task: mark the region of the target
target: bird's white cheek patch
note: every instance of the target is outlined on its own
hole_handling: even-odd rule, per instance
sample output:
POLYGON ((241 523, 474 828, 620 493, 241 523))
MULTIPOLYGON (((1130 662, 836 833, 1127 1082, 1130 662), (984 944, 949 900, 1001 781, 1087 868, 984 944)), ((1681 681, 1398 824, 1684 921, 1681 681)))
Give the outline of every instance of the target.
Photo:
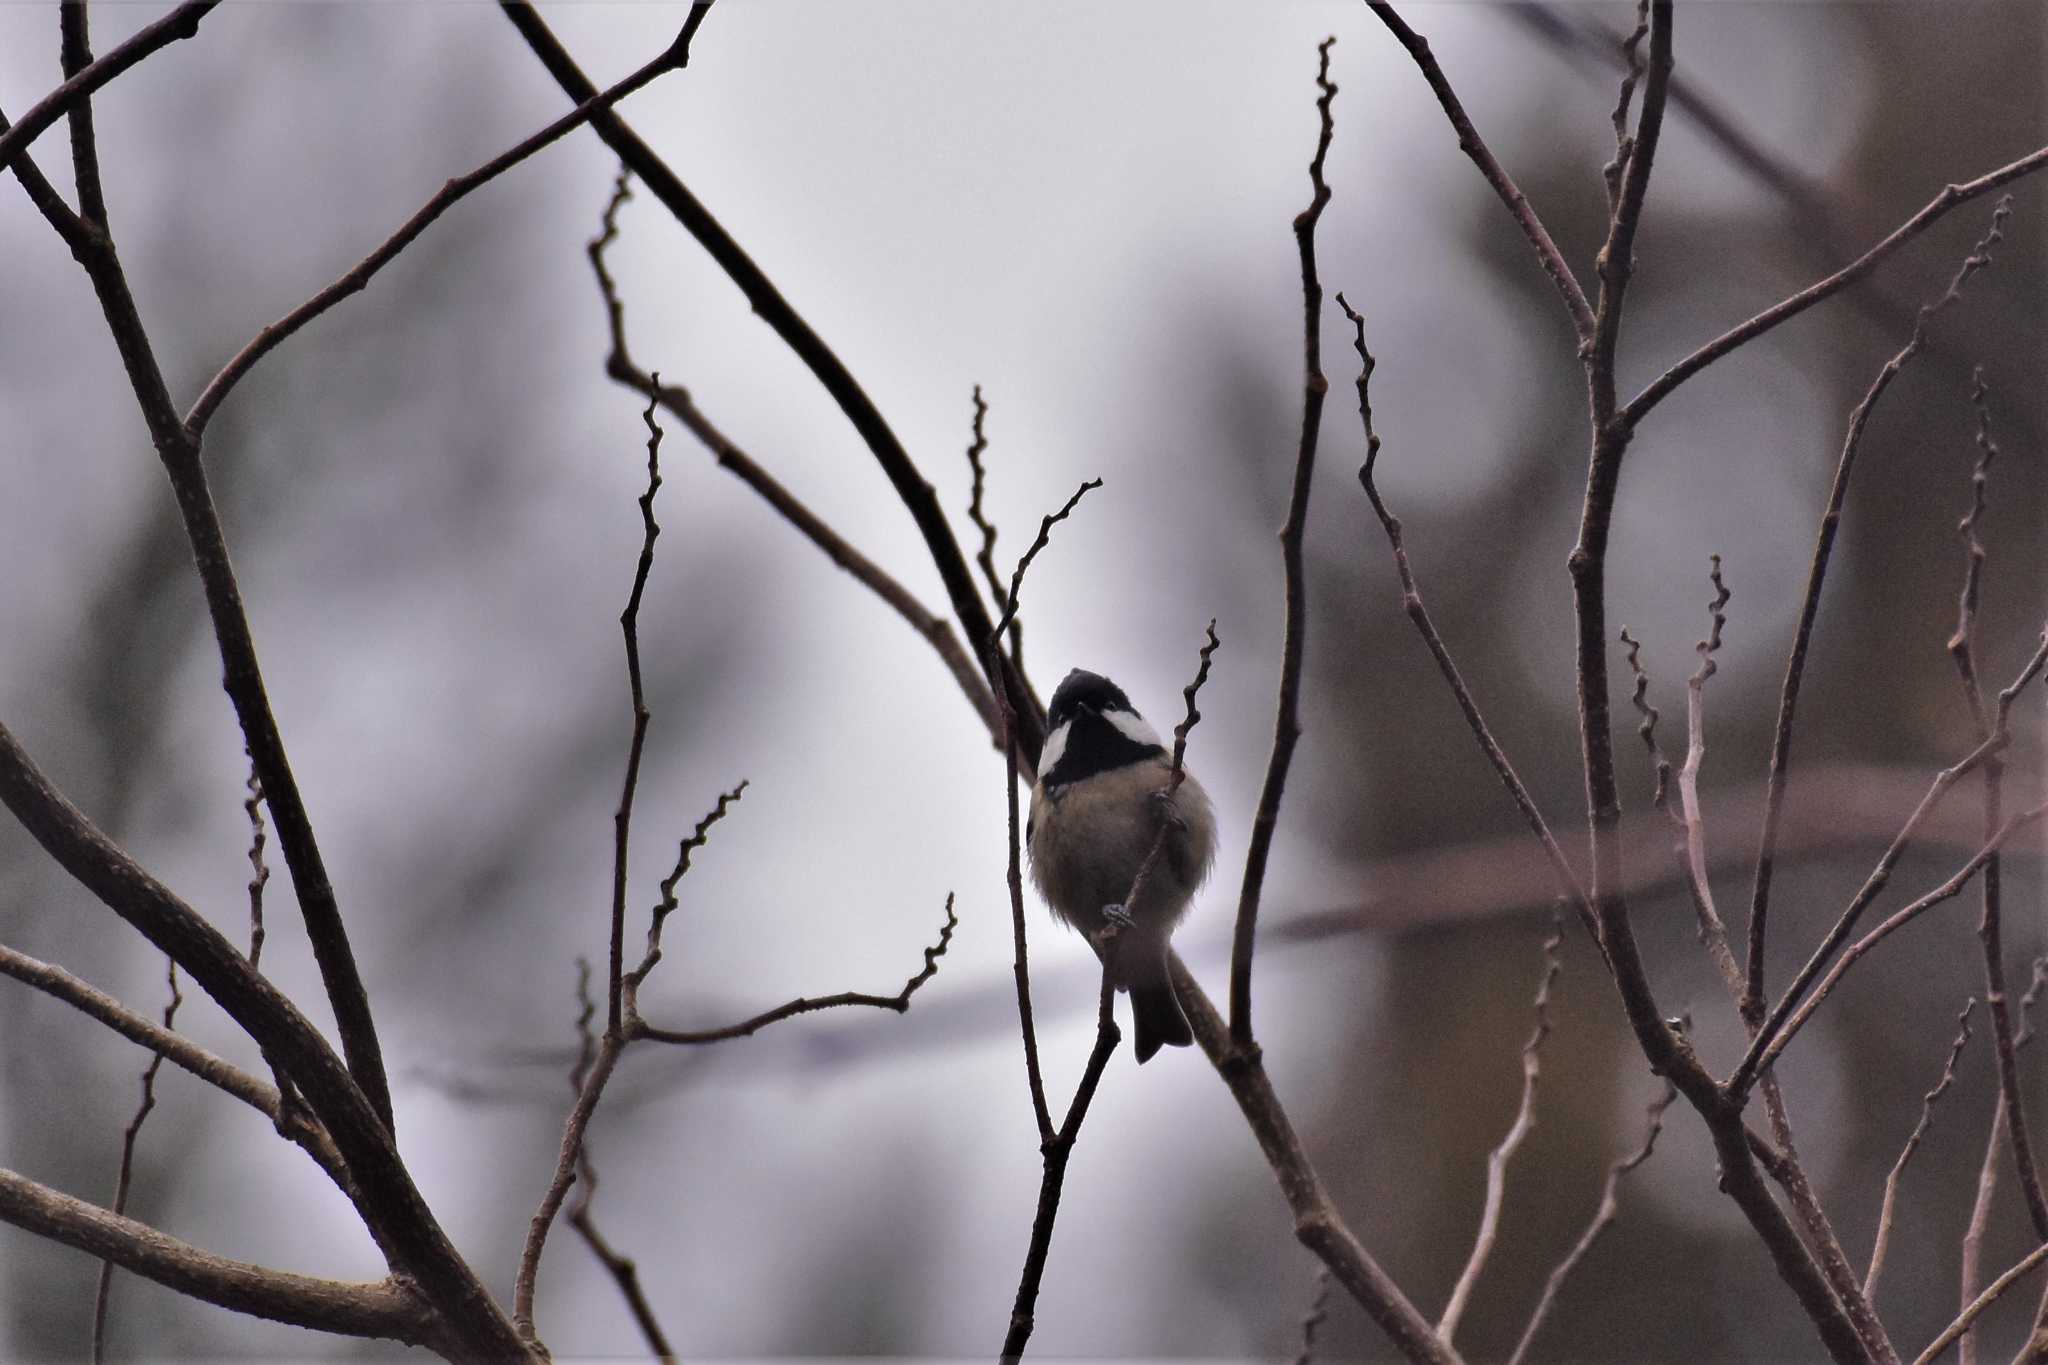
POLYGON ((1149 723, 1136 713, 1120 710, 1104 712, 1104 717, 1124 735, 1139 745, 1147 747, 1163 747, 1157 733, 1149 723))
POLYGON ((1042 749, 1038 773, 1041 779, 1056 768, 1064 752, 1071 727, 1071 721, 1066 721, 1057 727, 1047 739, 1042 749))

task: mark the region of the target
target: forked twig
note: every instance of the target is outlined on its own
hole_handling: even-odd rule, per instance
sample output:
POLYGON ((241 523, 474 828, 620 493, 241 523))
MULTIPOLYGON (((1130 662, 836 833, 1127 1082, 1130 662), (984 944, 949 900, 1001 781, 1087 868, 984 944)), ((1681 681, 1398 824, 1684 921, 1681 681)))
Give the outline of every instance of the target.
POLYGON ((1919 1117, 1886 1179, 1872 1252, 1863 1283, 1864 1296, 1874 1302, 1879 1281, 1884 1266, 1893 1229, 1898 1193, 1905 1169, 1917 1151, 1931 1125, 1935 1106, 1955 1082, 1957 1062, 1971 1037, 1970 1016, 1977 1004, 1973 996, 1957 1017, 1957 1031, 1936 1084, 1924 1094, 1919 1117))

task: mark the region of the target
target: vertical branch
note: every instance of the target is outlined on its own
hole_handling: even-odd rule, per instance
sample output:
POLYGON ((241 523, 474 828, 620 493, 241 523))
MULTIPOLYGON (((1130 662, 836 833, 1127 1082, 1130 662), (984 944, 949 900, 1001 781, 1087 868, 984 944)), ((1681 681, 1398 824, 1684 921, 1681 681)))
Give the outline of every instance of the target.
MULTIPOLYGON (((1984 1243, 1996 1189, 2000 1152, 2007 1127, 2005 1091, 2000 1089, 1986 1140, 1971 1215, 1961 1243, 1959 1296, 1960 1306, 1967 1309, 1977 1297, 1981 1283, 1984 1243)), ((2028 988, 2018 1004, 2018 1027, 2013 1041, 2016 1055, 2034 1040, 2029 1014, 2048 985, 2048 954, 2035 959, 2028 988)), ((1977 1343, 1974 1331, 1966 1327, 1959 1340, 1960 1365, 1977 1365, 1977 1343)))
POLYGON ((1327 1307, 1331 1276, 1328 1266, 1319 1266, 1315 1279, 1316 1289, 1309 1308, 1300 1323, 1301 1348, 1293 1358, 1293 1365, 1313 1365, 1319 1330, 1327 1316, 1327 1307))
POLYGON ((2002 240, 2002 229, 2011 209, 2010 195, 1999 200, 1988 232, 1963 263, 1942 296, 1919 311, 1907 343, 1887 362, 1851 415, 1827 503, 1818 530, 1801 611, 1781 693, 1768 772, 1764 814, 1750 908, 1743 1008, 1745 1014, 1763 1008, 1766 929, 1778 830, 1788 778, 1796 708, 1819 603, 1849 482, 1871 412, 1897 374, 1922 350, 1930 321, 1959 297, 1962 287, 1980 270, 1991 264, 1990 247, 2002 240))
MULTIPOLYGON (((116 1191, 111 1210, 117 1216, 125 1213, 131 1190, 134 1154, 140 1130, 155 1106, 155 1081, 166 1057, 162 1051, 156 1051, 142 1073, 140 1099, 136 1111, 124 1130, 116 1191)), ((98 1365, 106 1359, 106 1327, 114 1265, 113 1260, 102 1260, 100 1268, 94 1305, 91 1349, 93 1362, 98 1365)), ((176 1014, 183 1001, 179 986, 176 962, 167 956, 165 964, 168 1000, 162 1014, 163 1028, 168 1031, 174 1028, 176 1014)))
MULTIPOLYGON (((2022 1196, 2037 1237, 2048 1241, 2048 1210, 2026 1120, 2026 1107, 2015 1055, 2013 1025, 2007 999, 2002 932, 2002 860, 1995 852, 1983 865, 1981 889, 1982 910, 1978 929, 2003 1111, 2022 1196)), ((2005 731, 2014 694, 2001 693, 1994 718, 1987 707, 1975 665, 1974 642, 1986 551, 1978 533, 1987 502, 1989 472, 1999 450, 1992 436, 1987 387, 1980 367, 1973 371, 1970 399, 1976 414, 1975 444, 1978 452, 1971 478, 1971 502, 1957 529, 1965 544, 1965 573, 1959 600, 1958 625, 1948 644, 1980 742, 2005 731)), ((2003 760, 1993 753, 1983 762, 1983 830, 1988 841, 2003 821, 2003 760)))
POLYGON ((653 561, 654 546, 660 532, 652 507, 661 483, 658 458, 663 432, 654 419, 655 401, 650 397, 642 416, 648 431, 647 487, 637 501, 643 524, 643 539, 628 600, 620 618, 626 656, 632 715, 631 735, 621 795, 614 817, 614 857, 607 993, 607 1037, 620 1036, 623 1027, 624 939, 631 819, 650 714, 645 704, 637 631, 638 614, 653 561))
POLYGON ((1551 929, 1542 946, 1542 970, 1533 1005, 1534 1027, 1521 1052, 1523 1083, 1519 1107, 1507 1133, 1489 1155, 1483 1212, 1468 1260, 1448 1299, 1436 1329, 1445 1342, 1452 1342, 1477 1282, 1497 1242, 1508 1163, 1535 1126, 1535 1106, 1540 1073, 1540 1050, 1552 1029, 1549 1007, 1550 995, 1563 966, 1559 954, 1563 938, 1562 917, 1554 913, 1551 929))
POLYGON ((1316 268, 1314 230, 1332 194, 1324 178, 1324 163, 1335 133, 1331 110, 1337 88, 1329 79, 1329 52, 1335 37, 1319 43, 1319 138, 1309 169, 1313 191, 1311 205, 1294 219, 1303 291, 1305 376, 1303 412, 1288 515, 1280 534, 1285 576, 1285 627, 1274 740, 1251 834, 1233 939, 1230 981, 1230 1029, 1234 1047, 1249 1051, 1254 1045, 1251 1011, 1251 973, 1259 902, 1285 784, 1300 731, 1298 711, 1307 626, 1303 536, 1327 382, 1320 360, 1322 290, 1316 268))
MULTIPOLYGON (((971 473, 971 487, 968 513, 970 520, 980 533, 981 542, 975 556, 994 604, 999 612, 1009 613, 1009 600, 995 566, 993 554, 998 532, 984 510, 986 471, 983 456, 987 448, 985 422, 989 410, 980 385, 975 384, 972 394, 974 410, 971 441, 965 452, 971 473)), ((1021 676, 1023 671, 1022 624, 1012 613, 1008 630, 1011 660, 1021 676)))

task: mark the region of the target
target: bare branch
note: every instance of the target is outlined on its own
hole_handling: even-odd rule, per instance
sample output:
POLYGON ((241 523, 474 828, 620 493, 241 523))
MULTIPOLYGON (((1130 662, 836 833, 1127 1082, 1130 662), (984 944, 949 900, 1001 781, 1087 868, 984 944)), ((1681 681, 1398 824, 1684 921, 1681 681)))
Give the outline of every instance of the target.
POLYGON ((31 108, 12 127, 0 132, 0 174, 16 166, 18 155, 25 154, 27 147, 59 118, 134 65, 171 43, 194 35, 200 23, 220 0, 187 0, 164 17, 144 27, 130 39, 76 73, 31 108))
POLYGON ((328 1280, 269 1269, 207 1253, 147 1225, 68 1196, 8 1170, 0 1169, 0 1221, 113 1263, 175 1291, 235 1311, 315 1330, 360 1337, 385 1338, 447 1350, 454 1346, 431 1306, 402 1279, 357 1283, 328 1280))
MULTIPOLYGON (((2016 1283, 2048 1260, 2048 1242, 2044 1242, 2014 1265, 1972 1302, 1915 1360, 1914 1365, 1930 1365, 1971 1328, 1976 1318, 2016 1283)), ((2020 1358, 2026 1361, 2032 1354, 2031 1346, 2020 1358)))
POLYGON ((1489 1155, 1483 1211, 1468 1260, 1449 1297, 1436 1329, 1444 1341, 1452 1342, 1476 1284, 1498 1240, 1501 1210, 1504 1202, 1507 1165, 1535 1126, 1535 1106, 1540 1073, 1540 1051, 1552 1028, 1549 1012, 1550 994, 1563 967, 1559 953, 1563 935, 1561 917, 1554 914, 1551 929, 1542 946, 1542 970, 1533 1005, 1535 1024, 1521 1051, 1523 1085, 1517 1112, 1506 1134, 1489 1155))
POLYGON ((1628 403, 1619 416, 1631 428, 1670 393, 1703 368, 1870 274, 1884 261, 1952 209, 2048 166, 2048 146, 1971 181, 1948 185, 1923 208, 1849 266, 1772 306, 1703 346, 1665 372, 1628 403))
POLYGON ((633 362, 626 344, 623 304, 605 261, 605 251, 617 235, 617 214, 630 195, 630 172, 622 168, 602 219, 602 231, 585 247, 606 306, 611 345, 606 365, 608 375, 620 384, 660 403, 711 453, 719 465, 742 481, 839 567, 878 596, 934 648, 995 740, 1000 724, 981 668, 969 657, 950 626, 815 513, 708 419, 685 388, 657 381, 633 362))
POLYGON ((1513 217, 1565 303, 1581 345, 1590 341, 1594 331, 1594 316, 1581 286, 1531 204, 1484 143, 1433 55, 1427 40, 1408 26, 1385 0, 1369 0, 1369 6, 1407 51, 1436 96, 1458 138, 1460 149, 1471 159, 1513 217))
POLYGON ((846 991, 821 998, 800 997, 735 1025, 699 1031, 668 1030, 647 1025, 636 1013, 628 1020, 626 1041, 646 1040, 677 1045, 702 1045, 750 1035, 780 1020, 820 1010, 847 1006, 872 1007, 905 1014, 916 990, 937 973, 937 959, 945 953, 958 920, 954 908, 954 897, 949 893, 946 903, 946 919, 937 942, 924 950, 924 966, 892 997, 846 991))
POLYGON ((1309 1308, 1300 1324, 1301 1347, 1293 1359, 1293 1365, 1313 1365, 1319 1329, 1326 1319, 1331 1273, 1327 1264, 1318 1267, 1315 1279, 1316 1289, 1309 1308))
MULTIPOLYGON (((145 1067, 141 1079, 141 1093, 136 1111, 124 1130, 115 1197, 110 1211, 117 1215, 125 1215, 132 1186, 134 1153, 141 1129, 156 1105, 155 1082, 165 1058, 165 1053, 157 1052, 145 1067)), ((95 1297, 91 1342, 92 1357, 96 1365, 106 1359, 106 1325, 115 1261, 102 1260, 95 1297)), ((175 959, 165 958, 168 998, 162 1017, 162 1027, 167 1032, 174 1031, 176 1014, 184 999, 178 985, 175 959)))
MULTIPOLYGON (((2001 1087, 1984 1149, 1972 1211, 1961 1245, 1960 1306, 1967 1309, 1979 1293, 1984 1245, 1997 1179, 2002 1136, 2006 1131, 2006 1094, 2001 1087)), ((2018 1028, 2014 1038, 2015 1053, 2025 1049, 2034 1037, 2029 1014, 2048 984, 2048 954, 2035 959, 2028 988, 2020 1000, 2017 1012, 2018 1028)), ((1975 1329, 1965 1329, 1958 1344, 1961 1365, 1975 1365, 1977 1357, 1975 1329)))
POLYGON ((1323 295, 1316 268, 1315 229, 1332 192, 1324 179, 1324 163, 1334 135, 1332 106, 1338 87, 1329 80, 1329 51, 1336 39, 1331 36, 1318 45, 1319 137, 1309 168, 1312 203, 1292 221, 1300 262, 1304 323, 1304 402, 1287 518, 1279 534, 1284 570, 1284 632, 1273 742, 1251 830, 1235 923, 1229 989, 1231 1037, 1236 1048, 1248 1051, 1255 1046, 1252 1017, 1252 972, 1259 902, 1293 753, 1300 737, 1299 700, 1308 624, 1303 540, 1327 383, 1322 367, 1320 342, 1323 295))
MULTIPOLYGON (((591 127, 695 238, 746 297, 754 312, 767 323, 828 391, 868 447, 918 527, 964 633, 970 658, 985 659, 995 633, 972 573, 933 490, 872 401, 841 360, 798 313, 750 257, 669 168, 615 113, 604 109, 591 117, 591 127)), ((597 92, 531 5, 521 0, 500 0, 501 10, 571 100, 586 101, 597 92)), ((1017 743, 1032 767, 1044 737, 1042 715, 1012 668, 1000 661, 997 675, 1017 716, 1017 743)))
POLYGON ((1488 761, 1522 813, 1549 860, 1563 895, 1572 903, 1594 944, 1600 946, 1600 931, 1585 890, 1531 796, 1489 728, 1424 605, 1403 542, 1402 523, 1391 513, 1376 487, 1375 470, 1381 444, 1372 422, 1369 383, 1376 363, 1365 342, 1362 316, 1352 309, 1340 291, 1336 299, 1354 327, 1354 344, 1362 364, 1356 384, 1367 449, 1366 459, 1359 471, 1359 480, 1387 536, 1401 585, 1404 609, 1427 645, 1488 761))
POLYGON ((1880 1276, 1884 1267, 1893 1227, 1899 1188, 1906 1167, 1916 1153, 1931 1125, 1934 1107, 1955 1082, 1957 1063, 1971 1036, 1969 1020, 1977 1002, 1972 997, 1957 1017, 1957 1030, 1939 1077, 1934 1086, 1925 1093, 1919 1117, 1886 1179, 1872 1252, 1863 1284, 1865 1298, 1874 1301, 1880 1276))
POLYGON ((472 172, 452 179, 381 244, 345 274, 278 321, 265 327, 209 382, 183 420, 189 439, 196 446, 214 412, 245 374, 278 345, 344 299, 364 289, 372 278, 456 202, 661 76, 687 65, 691 39, 709 12, 712 0, 697 0, 677 36, 661 54, 601 93, 593 92, 569 112, 472 172))
POLYGON ((1554 1306, 1568 1277, 1618 1217, 1620 1181, 1652 1157, 1662 1126, 1664 1113, 1677 1097, 1677 1092, 1667 1081, 1659 1096, 1646 1107, 1646 1134, 1639 1148, 1611 1164, 1594 1215, 1564 1258, 1553 1270, 1507 1365, 1521 1365, 1554 1306))
POLYGON ((660 883, 661 898, 650 912, 650 924, 642 961, 625 976, 626 1002, 630 1014, 636 1005, 637 990, 662 958, 661 938, 666 919, 679 905, 676 889, 689 870, 694 852, 707 845, 710 829, 725 817, 731 806, 741 799, 750 784, 744 778, 736 786, 720 795, 714 807, 698 821, 691 833, 680 842, 676 860, 671 871, 660 883))
POLYGON ((1886 363, 1852 414, 1816 540, 1801 612, 1782 687, 1769 770, 1769 788, 1750 908, 1743 1007, 1746 1015, 1762 1008, 1768 907, 1775 859, 1776 830, 1788 782, 1795 713, 1813 629, 1847 490, 1870 414, 1892 381, 1923 347, 1929 322, 1960 296, 1960 290, 1977 272, 1990 264, 1989 248, 2000 241, 2010 206, 2009 196, 1996 207, 1988 234, 1965 260, 1942 296, 1920 310, 1906 344, 1886 363))

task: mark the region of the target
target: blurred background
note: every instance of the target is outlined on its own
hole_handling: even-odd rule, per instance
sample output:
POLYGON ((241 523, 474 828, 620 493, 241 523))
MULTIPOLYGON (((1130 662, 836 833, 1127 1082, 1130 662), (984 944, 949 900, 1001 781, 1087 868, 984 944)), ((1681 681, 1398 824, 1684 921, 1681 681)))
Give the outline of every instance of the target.
MULTIPOLYGON (((989 396, 989 499, 1004 570, 1078 481, 1104 478, 1028 579, 1025 647, 1041 691, 1075 664, 1110 673, 1165 728, 1211 615, 1223 640, 1190 753, 1224 825, 1220 867, 1178 943, 1216 994, 1271 725, 1281 626, 1278 547, 1301 399, 1298 272, 1289 221, 1308 202, 1316 41, 1334 32, 1335 124, 1321 273, 1368 317, 1382 476, 1435 616, 1493 724, 1575 858, 1583 859, 1566 572, 1584 471, 1583 384, 1563 309, 1406 58, 1361 4, 724 4, 702 28, 691 62, 622 109, 840 353, 965 525, 971 386, 989 396)), ((601 959, 628 704, 616 619, 631 580, 646 452, 637 398, 604 378, 605 321, 585 258, 616 164, 585 131, 464 201, 369 286, 265 360, 217 415, 206 445, 270 689, 379 1016, 406 1158, 457 1244, 505 1295, 567 1111, 578 954, 601 959)), ((654 717, 635 824, 634 929, 689 826, 741 777, 753 785, 696 860, 643 1005, 661 1025, 722 1024, 800 993, 897 990, 958 896, 954 945, 910 1011, 813 1015, 710 1051, 632 1050, 591 1130, 602 1219, 688 1356, 990 1354, 1002 1338, 1040 1172, 1015 1022, 998 757, 925 644, 670 425, 642 644, 654 717)), ((1305 728, 1264 898, 1257 1021, 1274 1081, 1357 1232, 1431 1317, 1457 1277, 1481 1206, 1486 1155, 1513 1117, 1551 882, 1404 616, 1384 541, 1360 493, 1349 331, 1332 305, 1322 340, 1332 386, 1312 507, 1305 728)), ((84 275, 11 182, 0 199, 0 716, 76 803, 233 938, 246 933, 245 763, 182 531, 84 275)), ((440 186, 560 114, 567 102, 491 6, 233 5, 111 87, 96 105, 113 229, 181 404, 250 336, 355 262, 440 186)), ((1935 194, 2042 144, 2044 14, 2032 4, 1681 6, 1680 82, 1641 237, 1621 374, 1630 393, 1703 340, 1849 260, 1935 194)), ((1974 736, 1949 656, 1972 462, 1971 367, 1984 366, 1996 428, 1979 667, 2001 685, 2032 649, 2044 609, 2042 185, 2023 183, 2007 241, 1870 424, 1802 702, 1770 971, 1781 984, 1838 912, 1926 782, 1974 736)), ((1611 620, 1638 635, 1674 757, 1716 552, 1732 592, 1703 780, 1720 904, 1741 932, 1772 714, 1816 524, 1851 407, 1989 222, 1990 199, 1956 212, 1865 285, 1702 374, 1649 418, 1629 458, 1614 535, 1611 620)), ((1043 1356, 1276 1356, 1296 1349, 1316 1269, 1228 1092, 1191 1052, 1139 1069, 1115 1056, 1075 1153, 1031 1345, 1043 1356)), ((657 202, 629 202, 613 254, 634 353, 932 607, 945 599, 908 517, 831 401, 657 202)), ((1818 1343, 1716 1178, 1703 1129, 1682 1105, 1538 1344, 1550 1359, 1807 1359, 1818 1343)), ((1981 979, 1971 895, 1873 953, 1781 1064, 1805 1158, 1854 1259, 1867 1256, 1883 1180, 1981 979)), ((1503 1240, 1458 1339, 1474 1360, 1504 1356, 1657 1092, 1582 932, 1567 931, 1536 1130, 1511 1169, 1503 1240)), ((1415 5, 1409 15, 1585 280, 1600 238, 1622 6, 1415 5)), ((217 1253, 329 1276, 377 1277, 383 1265, 343 1200, 255 1116, 169 1068, 139 1147, 133 1214, 217 1253)), ((145 1055, 45 997, 0 983, 0 1163, 106 1203, 145 1055)), ((1906 1186, 1880 1309, 1904 1350, 1945 1325, 1995 1091, 1983 1014, 1906 1186)), ((5 823, 0 829, 0 937, 155 1013, 164 963, 5 823)), ((1666 1012, 1686 1012, 1717 1070, 1740 1055, 1739 1027, 1693 935, 1631 715, 1619 714, 1637 924, 1666 1012)), ((112 1349, 171 1357, 397 1354, 228 1315, 119 1275, 112 1349)), ((94 1263, 0 1228, 0 1358, 68 1357, 88 1347, 94 1263)), ((541 1273, 540 1326, 561 1358, 637 1353, 642 1344, 609 1280, 564 1226, 541 1273)), ((1050 1091, 1064 1105, 1092 1036, 1092 958, 1032 901, 1033 966, 1050 1091)), ((674 4, 575 4, 546 14, 600 85, 658 52, 686 13, 674 4)), ((0 6, 0 107, 17 116, 59 80, 54 5, 0 6)), ((264 969, 328 1025, 275 841, 264 969)), ((1979 789, 1967 783, 1878 910, 1940 881, 1976 844, 1979 789)), ((2018 984, 2045 943, 2039 836, 2007 860, 2008 971, 2018 984)), ((2008 801, 2039 799, 2040 688, 2022 705, 2008 801)), ((2032 1245, 2007 1171, 1987 1247, 1994 1275, 2032 1245)), ((254 1050, 190 987, 178 1027, 254 1067, 254 1050)), ((1356 1306, 1333 1301, 1323 1338, 1338 1357, 1386 1354, 1356 1306)), ((125 3, 93 11, 101 52, 160 12, 125 3)), ((2038 1291, 1988 1321, 1987 1351, 2010 1353, 2038 1291)), ((64 136, 53 132, 36 156, 68 192, 64 136)), ((2048 1084, 2039 1049, 2025 1063, 2039 1133, 2048 1084)))

